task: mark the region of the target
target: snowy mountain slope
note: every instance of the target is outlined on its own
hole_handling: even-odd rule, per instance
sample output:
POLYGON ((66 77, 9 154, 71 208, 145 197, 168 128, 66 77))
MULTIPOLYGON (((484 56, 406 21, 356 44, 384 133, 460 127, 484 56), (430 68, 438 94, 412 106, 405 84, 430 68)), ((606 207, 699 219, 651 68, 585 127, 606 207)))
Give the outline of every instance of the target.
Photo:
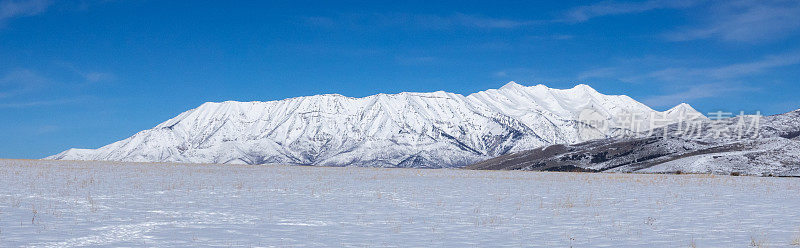
POLYGON ((636 137, 600 139, 573 145, 554 145, 500 156, 467 166, 472 169, 505 170, 548 170, 671 173, 676 172, 729 174, 734 172, 749 175, 800 176, 800 110, 784 114, 764 117, 752 116, 743 116, 717 121, 702 121, 703 125, 690 133, 702 135, 686 135, 686 127, 679 124, 675 124, 657 129, 650 135, 644 135, 636 137))
POLYGON ((97 149, 71 149, 45 159, 88 160, 266 164, 270 163, 333 166, 430 167, 460 167, 488 158, 551 144, 566 144, 607 137, 622 130, 616 122, 631 114, 642 116, 645 129, 673 123, 681 116, 703 116, 688 105, 681 105, 666 112, 658 112, 626 96, 603 95, 586 85, 579 85, 571 89, 552 89, 542 85, 527 87, 511 82, 501 88, 484 91, 465 96, 448 92, 381 94, 360 98, 347 97, 334 94, 292 98, 278 101, 260 102, 236 102, 206 103, 131 137, 97 149), (593 118, 601 120, 615 128, 602 127, 584 122, 580 116, 585 113, 591 113, 593 118), (648 120, 656 118, 669 120, 665 123, 654 124, 648 120))

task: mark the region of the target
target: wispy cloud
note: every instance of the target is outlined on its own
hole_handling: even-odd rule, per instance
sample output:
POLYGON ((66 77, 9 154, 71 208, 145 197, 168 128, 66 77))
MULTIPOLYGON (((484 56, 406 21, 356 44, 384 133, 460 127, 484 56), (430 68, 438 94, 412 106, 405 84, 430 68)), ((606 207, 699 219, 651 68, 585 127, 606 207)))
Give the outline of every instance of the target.
POLYGON ((48 79, 31 70, 23 69, 17 69, 7 73, 0 78, 0 99, 15 96, 37 90, 44 87, 49 81, 48 79))
POLYGON ((708 67, 669 67, 657 69, 649 68, 643 69, 634 65, 636 63, 625 63, 624 65, 607 67, 595 68, 581 72, 576 77, 582 80, 596 78, 610 78, 632 83, 655 81, 674 83, 688 82, 691 83, 735 79, 758 74, 780 67, 796 65, 800 64, 800 51, 790 51, 785 53, 765 56, 759 59, 753 61, 708 67))
POLYGON ((535 35, 527 36, 526 38, 530 40, 555 40, 557 41, 570 40, 576 37, 574 35, 556 34, 553 34, 549 35, 535 35))
POLYGON ((445 62, 445 60, 441 58, 433 56, 397 56, 396 59, 397 63, 403 65, 428 65, 437 64, 445 62))
POLYGON ((13 18, 38 15, 42 13, 53 3, 48 0, 5 0, 0 2, 0 25, 7 20, 13 18))
POLYGON ((84 96, 80 97, 67 98, 51 100, 44 100, 22 101, 14 102, 0 103, 0 108, 22 108, 33 107, 50 106, 68 104, 83 102, 88 101, 93 98, 84 96))
POLYGON ((800 29, 800 1, 794 0, 742 0, 720 1, 692 0, 646 0, 648 1, 632 2, 602 1, 594 4, 575 7, 565 12, 556 22, 580 23, 594 18, 617 15, 642 13, 657 10, 670 9, 693 10, 689 13, 699 13, 698 24, 685 27, 664 34, 665 39, 676 42, 706 39, 718 39, 730 42, 745 42, 752 43, 775 40, 792 35, 796 35, 800 29))
POLYGON ((628 2, 606 1, 593 4, 576 7, 571 9, 564 14, 562 18, 557 20, 563 22, 583 22, 594 18, 606 16, 628 14, 642 13, 644 12, 662 9, 679 9, 691 7, 703 2, 702 0, 648 0, 650 1, 636 2, 628 2))
POLYGON ((50 133, 57 131, 61 128, 60 127, 56 125, 43 125, 36 128, 35 133, 39 135, 50 133))
POLYGON ((624 65, 591 69, 578 74, 577 78, 581 80, 594 79, 612 79, 632 83, 653 85, 654 87, 668 89, 668 94, 656 95, 644 101, 652 106, 670 106, 685 101, 706 98, 722 97, 730 94, 748 91, 754 91, 760 88, 743 83, 749 77, 763 74, 787 66, 794 66, 800 64, 800 51, 790 51, 782 54, 765 56, 753 61, 706 67, 679 67, 643 68, 633 63, 628 63, 624 65))
POLYGON ((62 82, 52 80, 35 71, 28 69, 15 69, 0 75, 0 108, 21 108, 47 106, 84 102, 94 98, 91 96, 68 96, 58 99, 53 99, 52 93, 58 91, 63 91, 77 87, 81 88, 92 86, 93 83, 100 82, 113 79, 114 75, 109 73, 91 72, 76 72, 83 81, 66 84, 62 82))
POLYGON ((85 72, 81 73, 81 75, 87 82, 94 83, 106 81, 110 81, 115 79, 115 75, 111 73, 101 72, 97 72, 93 71, 91 72, 85 72))
POLYGON ((106 72, 92 71, 88 71, 80 70, 73 66, 69 67, 84 80, 84 84, 88 83, 89 84, 95 83, 112 81, 116 79, 116 75, 112 73, 106 72))
POLYGON ((506 70, 500 70, 502 71, 497 71, 493 73, 493 76, 503 78, 509 77, 510 76, 508 71, 506 70))
POLYGON ((85 70, 78 67, 71 63, 65 62, 56 62, 57 65, 65 68, 81 77, 84 81, 78 84, 85 85, 102 82, 107 82, 115 80, 117 78, 115 74, 109 72, 105 72, 89 70, 85 70))
POLYGON ((705 84, 689 85, 680 90, 666 94, 653 96, 646 98, 643 102, 648 105, 656 107, 673 106, 679 103, 686 102, 699 99, 719 97, 734 93, 758 91, 760 88, 746 86, 741 84, 721 83, 711 83, 705 84))
POLYGON ((650 72, 643 75, 635 75, 622 78, 623 81, 636 82, 634 81, 656 80, 664 82, 688 82, 705 81, 714 80, 712 81, 734 79, 765 72, 770 69, 786 66, 800 64, 800 52, 790 52, 785 54, 765 56, 761 59, 754 61, 742 63, 738 63, 715 67, 695 68, 678 67, 662 69, 650 72))
POLYGON ((697 27, 689 27, 666 34, 666 38, 671 41, 685 41, 703 39, 719 39, 731 42, 757 42, 774 40, 794 34, 800 29, 800 1, 792 0, 737 0, 735 1, 722 1, 712 6, 710 10, 704 13, 704 23, 697 27))
POLYGON ((541 23, 537 21, 517 20, 495 18, 457 13, 449 16, 423 15, 416 15, 411 18, 415 23, 425 25, 433 24, 440 27, 458 27, 456 26, 475 28, 487 28, 492 29, 497 28, 504 29, 528 26, 541 23))
POLYGON ((319 16, 309 17, 304 17, 303 22, 310 25, 330 28, 343 26, 348 27, 365 27, 377 25, 382 26, 413 26, 421 28, 434 29, 463 28, 490 29, 509 29, 530 26, 542 23, 541 21, 525 20, 516 20, 458 13, 450 15, 432 15, 418 14, 396 13, 377 13, 373 14, 347 14, 330 17, 319 16))

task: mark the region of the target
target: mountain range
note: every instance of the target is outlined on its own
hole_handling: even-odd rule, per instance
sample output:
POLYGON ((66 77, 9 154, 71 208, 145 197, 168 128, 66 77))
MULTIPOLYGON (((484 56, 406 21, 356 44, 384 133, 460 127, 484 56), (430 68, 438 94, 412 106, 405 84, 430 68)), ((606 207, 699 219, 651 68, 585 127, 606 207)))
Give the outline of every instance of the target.
POLYGON ((356 98, 333 94, 298 97, 275 101, 255 102, 209 102, 123 140, 95 149, 70 149, 44 159, 67 160, 97 160, 112 161, 306 165, 438 168, 461 167, 502 155, 557 144, 572 144, 656 128, 677 122, 686 116, 706 118, 686 103, 661 113, 625 95, 605 95, 584 84, 568 89, 553 89, 543 85, 525 86, 511 82, 498 89, 491 89, 466 96, 447 92, 382 94, 356 98), (638 119, 636 126, 621 123, 630 116, 638 119))

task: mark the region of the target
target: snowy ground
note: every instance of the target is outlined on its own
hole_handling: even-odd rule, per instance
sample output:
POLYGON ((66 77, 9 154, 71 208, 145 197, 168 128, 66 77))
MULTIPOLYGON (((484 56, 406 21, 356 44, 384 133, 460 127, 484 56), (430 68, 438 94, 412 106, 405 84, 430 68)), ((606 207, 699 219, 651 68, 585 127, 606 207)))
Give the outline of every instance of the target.
POLYGON ((139 164, 133 163, 0 160, 0 247, 137 246, 358 246, 568 246, 687 247, 743 247, 751 245, 782 247, 800 243, 800 178, 737 177, 700 175, 654 175, 403 169, 348 168, 230 165, 139 164))

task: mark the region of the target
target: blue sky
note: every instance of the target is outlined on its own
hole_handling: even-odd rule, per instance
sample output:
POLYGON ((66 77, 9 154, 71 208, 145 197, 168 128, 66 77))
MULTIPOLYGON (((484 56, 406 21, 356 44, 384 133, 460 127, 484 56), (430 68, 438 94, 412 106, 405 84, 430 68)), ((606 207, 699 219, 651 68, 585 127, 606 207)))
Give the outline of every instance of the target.
POLYGON ((40 158, 72 147, 94 148, 125 138, 208 101, 263 101, 330 92, 359 97, 380 93, 447 91, 465 94, 498 87, 512 80, 525 85, 545 84, 557 88, 566 88, 585 82, 604 94, 627 94, 661 111, 685 101, 702 112, 725 111, 773 114, 800 109, 800 1, 717 1, 683 0, 553 2, 535 1, 442 1, 350 2, 322 3, 315 1, 267 1, 227 4, 223 1, 94 1, 0 0, 0 137, 0 158, 40 158))

